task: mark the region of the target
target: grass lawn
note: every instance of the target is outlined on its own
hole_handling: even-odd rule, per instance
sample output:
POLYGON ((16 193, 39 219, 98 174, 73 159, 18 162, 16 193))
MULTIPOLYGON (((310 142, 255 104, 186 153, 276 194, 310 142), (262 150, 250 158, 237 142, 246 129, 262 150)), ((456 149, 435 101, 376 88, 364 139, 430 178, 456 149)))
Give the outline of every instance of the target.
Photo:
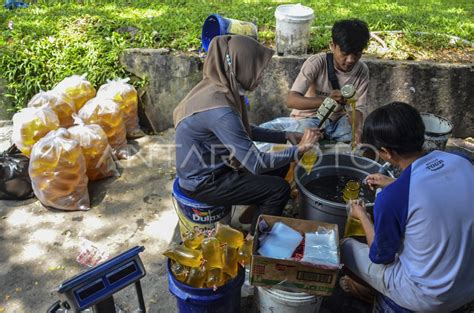
MULTIPOLYGON (((32 95, 42 89, 47 90, 68 75, 87 72, 91 82, 97 85, 111 78, 128 76, 118 63, 118 57, 123 49, 131 47, 164 48, 187 52, 197 51, 200 46, 200 35, 202 23, 209 14, 219 13, 227 17, 254 22, 258 25, 260 40, 274 47, 275 9, 283 1, 214 1, 184 0, 180 1, 136 0, 96 1, 89 0, 67 1, 52 1, 36 0, 29 8, 11 11, 0 9, 0 55, 1 77, 7 81, 12 99, 12 106, 17 109, 23 107, 32 95)), ((367 53, 387 58, 423 60, 427 59, 472 62, 472 46, 461 41, 453 42, 449 36, 456 36, 472 42, 474 38, 474 2, 467 0, 397 0, 350 1, 344 0, 319 0, 315 1, 297 1, 314 9, 316 17, 313 24, 310 52, 325 50, 331 35, 328 27, 337 19, 355 17, 368 21, 371 31, 403 31, 395 34, 377 33, 385 42, 387 49, 381 50, 381 44, 372 40, 367 53)))

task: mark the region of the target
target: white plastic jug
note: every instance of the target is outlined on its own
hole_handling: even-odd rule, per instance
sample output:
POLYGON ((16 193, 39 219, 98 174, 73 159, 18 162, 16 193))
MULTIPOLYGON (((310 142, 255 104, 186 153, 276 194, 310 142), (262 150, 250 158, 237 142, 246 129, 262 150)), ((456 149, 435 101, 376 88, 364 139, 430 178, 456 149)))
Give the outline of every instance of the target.
POLYGON ((276 22, 276 42, 278 55, 297 55, 306 54, 309 40, 311 24, 314 18, 314 13, 311 8, 298 4, 289 4, 287 5, 282 5, 278 6, 275 12, 276 22))

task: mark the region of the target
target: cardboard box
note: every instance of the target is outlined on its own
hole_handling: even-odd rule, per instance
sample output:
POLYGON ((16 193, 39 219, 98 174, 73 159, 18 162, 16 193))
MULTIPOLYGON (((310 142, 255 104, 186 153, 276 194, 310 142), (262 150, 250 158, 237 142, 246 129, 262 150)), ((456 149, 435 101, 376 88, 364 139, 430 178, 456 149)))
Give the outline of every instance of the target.
MULTIPOLYGON (((330 296, 335 288, 339 268, 329 268, 324 266, 311 264, 293 260, 288 260, 276 259, 262 256, 257 254, 260 233, 258 227, 255 232, 253 251, 250 274, 250 283, 255 286, 269 287, 322 296, 330 296)), ((338 227, 337 224, 332 224, 315 221, 281 217, 277 216, 261 215, 257 224, 258 226, 262 218, 271 228, 277 222, 282 222, 294 229, 302 233, 311 232, 315 232, 320 225, 336 231, 336 239, 339 243, 338 227)), ((339 248, 338 249, 338 255, 340 255, 339 248)))

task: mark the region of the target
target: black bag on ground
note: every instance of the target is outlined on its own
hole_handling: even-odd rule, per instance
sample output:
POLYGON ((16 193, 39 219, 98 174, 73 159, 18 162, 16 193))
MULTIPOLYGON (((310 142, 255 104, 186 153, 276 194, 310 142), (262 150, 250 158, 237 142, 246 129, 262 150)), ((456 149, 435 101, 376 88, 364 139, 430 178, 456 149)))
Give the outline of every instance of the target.
POLYGON ((0 154, 0 200, 21 200, 30 198, 34 196, 30 178, 28 173, 29 159, 18 150, 14 144, 8 149, 0 154))

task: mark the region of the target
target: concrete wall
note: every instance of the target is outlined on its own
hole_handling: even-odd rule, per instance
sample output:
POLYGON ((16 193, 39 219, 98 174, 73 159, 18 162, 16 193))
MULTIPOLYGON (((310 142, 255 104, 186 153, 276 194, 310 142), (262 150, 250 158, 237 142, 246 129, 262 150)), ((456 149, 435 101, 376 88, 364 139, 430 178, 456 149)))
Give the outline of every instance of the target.
MULTIPOLYGON (((393 100, 404 101, 414 105, 421 111, 434 113, 450 119, 455 125, 454 136, 459 137, 474 136, 474 78, 472 65, 459 65, 424 62, 378 60, 365 58, 364 61, 370 69, 370 78, 368 105, 370 110, 393 100)), ((164 50, 144 49, 131 49, 125 51, 121 57, 121 62, 128 71, 141 78, 146 78, 149 82, 142 96, 144 111, 155 131, 160 131, 172 126, 172 112, 174 108, 193 86, 201 80, 203 60, 197 56, 173 55, 164 50)), ((281 116, 287 116, 289 112, 285 104, 286 96, 306 57, 279 57, 275 56, 264 74, 261 84, 249 97, 251 101, 251 121, 257 124, 281 116)))

